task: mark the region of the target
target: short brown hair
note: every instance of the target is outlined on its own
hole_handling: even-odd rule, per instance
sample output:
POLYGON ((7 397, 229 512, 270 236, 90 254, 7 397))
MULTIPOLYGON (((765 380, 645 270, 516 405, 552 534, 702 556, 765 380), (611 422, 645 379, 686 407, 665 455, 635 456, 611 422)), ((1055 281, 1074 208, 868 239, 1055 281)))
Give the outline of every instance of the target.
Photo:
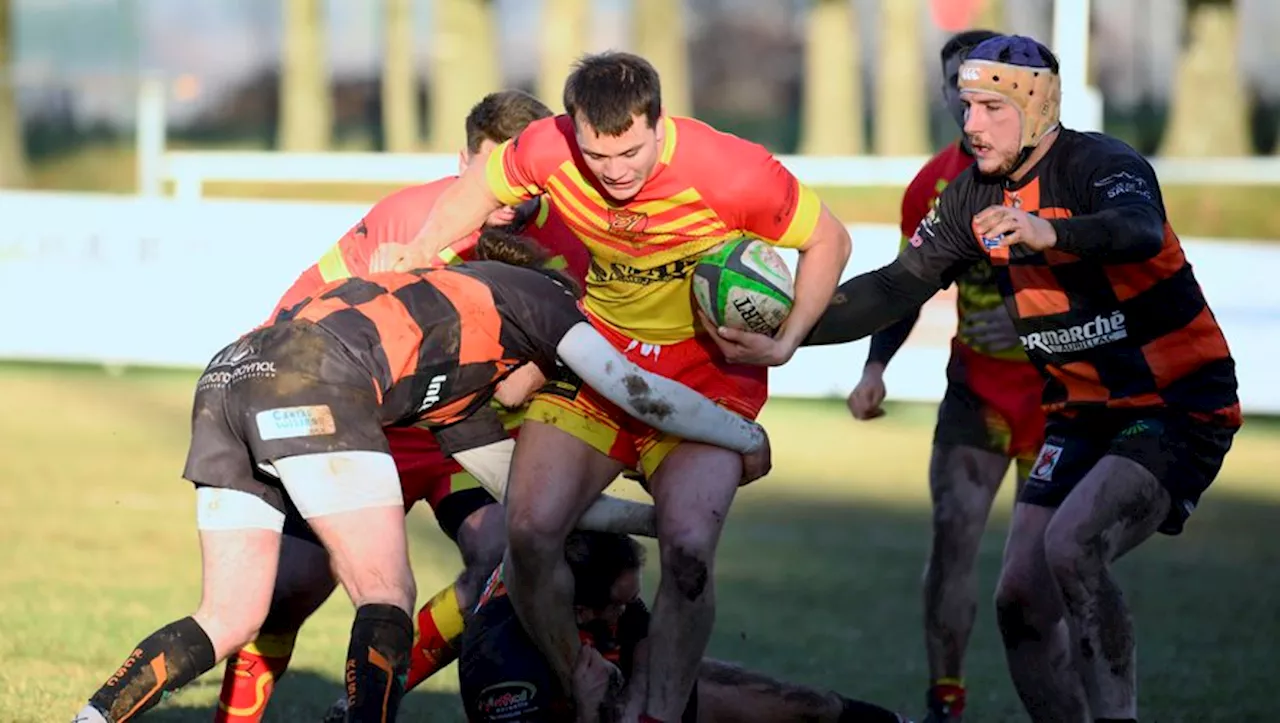
POLYGON ((634 54, 610 51, 603 53, 584 56, 575 64, 565 84, 563 101, 567 113, 577 122, 579 114, 599 135, 618 136, 630 129, 634 115, 641 115, 645 117, 650 127, 654 127, 662 109, 660 81, 658 72, 647 60, 634 54))
POLYGON ((506 90, 488 94, 470 110, 465 121, 468 152, 476 154, 485 140, 495 143, 501 143, 516 136, 533 121, 553 116, 552 110, 535 97, 521 90, 506 90))

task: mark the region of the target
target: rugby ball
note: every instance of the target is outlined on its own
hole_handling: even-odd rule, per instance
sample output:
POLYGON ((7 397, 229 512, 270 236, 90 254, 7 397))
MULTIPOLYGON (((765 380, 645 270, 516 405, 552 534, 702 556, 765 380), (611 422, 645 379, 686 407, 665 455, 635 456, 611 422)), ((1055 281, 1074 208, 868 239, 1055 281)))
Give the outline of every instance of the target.
POLYGON ((773 336, 790 313, 794 298, 793 280, 789 268, 773 247, 761 240, 748 237, 738 237, 725 242, 700 259, 693 271, 693 295, 698 306, 715 325, 773 336))

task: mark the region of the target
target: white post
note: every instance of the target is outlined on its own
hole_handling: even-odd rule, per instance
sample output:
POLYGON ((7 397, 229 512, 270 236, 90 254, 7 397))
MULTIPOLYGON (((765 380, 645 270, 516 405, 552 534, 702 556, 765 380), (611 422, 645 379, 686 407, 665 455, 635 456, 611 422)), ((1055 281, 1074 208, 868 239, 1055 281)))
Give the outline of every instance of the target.
POLYGON ((1088 85, 1091 0, 1054 0, 1053 29, 1053 49, 1058 58, 1060 66, 1062 97, 1061 121, 1067 128, 1083 131, 1102 131, 1102 102, 1100 92, 1088 85))
POLYGON ((136 124, 137 186, 138 194, 145 196, 162 196, 164 179, 163 169, 166 140, 166 121, 165 117, 166 89, 163 79, 156 75, 147 74, 141 78, 138 91, 138 102, 136 124))

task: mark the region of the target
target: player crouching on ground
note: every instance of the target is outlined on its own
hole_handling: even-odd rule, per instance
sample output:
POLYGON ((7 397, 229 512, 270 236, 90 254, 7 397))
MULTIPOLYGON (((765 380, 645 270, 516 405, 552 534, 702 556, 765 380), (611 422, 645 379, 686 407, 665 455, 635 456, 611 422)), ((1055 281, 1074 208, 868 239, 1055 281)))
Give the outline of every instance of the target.
POLYGON ((920 305, 973 262, 991 262, 1026 351, 1045 379, 1046 440, 1015 505, 996 595, 996 609, 1011 677, 1026 709, 1035 721, 1137 721, 1134 626, 1110 565, 1157 533, 1179 534, 1200 497, 1216 477, 1241 422, 1234 360, 1166 215, 1158 181, 1144 157, 1109 135, 1064 130, 1058 123, 1059 86, 1057 58, 1035 39, 1016 36, 991 39, 975 48, 960 69, 960 89, 967 108, 964 129, 977 161, 950 185, 894 263, 843 283, 808 343, 835 343, 863 337, 920 305))
MULTIPOLYGON (((506 593, 502 566, 495 570, 463 635, 459 672, 460 691, 468 719, 473 723, 592 723, 614 719, 615 710, 605 701, 610 683, 610 662, 627 677, 643 674, 643 667, 633 664, 647 654, 650 614, 641 598, 641 574, 645 550, 627 535, 601 532, 573 532, 566 541, 565 556, 574 581, 574 612, 582 648, 573 674, 573 701, 562 691, 547 660, 525 632, 506 593)), ((682 720, 688 723, 904 723, 900 716, 874 705, 774 679, 723 662, 704 658, 698 668, 694 691, 687 704, 682 720)))
POLYGON ((769 443, 761 426, 718 407, 689 388, 641 370, 623 357, 585 320, 570 279, 550 270, 481 261, 450 269, 372 275, 329 284, 285 318, 251 332, 218 353, 197 385, 193 411, 192 439, 184 476, 197 486, 197 521, 203 557, 201 602, 194 614, 167 625, 140 642, 73 720, 83 723, 120 723, 136 718, 255 637, 269 610, 287 504, 293 504, 319 538, 356 610, 345 667, 350 721, 392 721, 396 716, 409 659, 416 591, 408 558, 401 487, 382 427, 418 423, 432 428, 444 450, 483 479, 508 466, 495 462, 494 445, 509 451, 513 443, 489 406, 495 385, 521 364, 532 362, 549 375, 560 361, 632 415, 670 433, 740 451, 746 479, 762 476, 769 468, 769 443))

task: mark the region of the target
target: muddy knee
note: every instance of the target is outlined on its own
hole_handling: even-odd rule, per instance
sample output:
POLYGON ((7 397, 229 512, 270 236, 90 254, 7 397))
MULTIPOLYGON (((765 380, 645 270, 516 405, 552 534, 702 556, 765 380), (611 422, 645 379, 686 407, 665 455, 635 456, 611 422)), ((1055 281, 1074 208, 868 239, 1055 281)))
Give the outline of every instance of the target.
POLYGON ((691 541, 676 541, 669 544, 664 544, 662 551, 662 563, 664 575, 668 576, 682 598, 692 602, 703 597, 710 585, 710 574, 713 551, 710 545, 701 545, 691 541))
POLYGON ((1045 639, 1062 616, 1056 601, 1056 592, 1043 583, 1038 584, 1028 576, 1006 573, 1000 578, 995 596, 996 618, 1006 647, 1014 647, 1021 642, 1039 642, 1045 639))

